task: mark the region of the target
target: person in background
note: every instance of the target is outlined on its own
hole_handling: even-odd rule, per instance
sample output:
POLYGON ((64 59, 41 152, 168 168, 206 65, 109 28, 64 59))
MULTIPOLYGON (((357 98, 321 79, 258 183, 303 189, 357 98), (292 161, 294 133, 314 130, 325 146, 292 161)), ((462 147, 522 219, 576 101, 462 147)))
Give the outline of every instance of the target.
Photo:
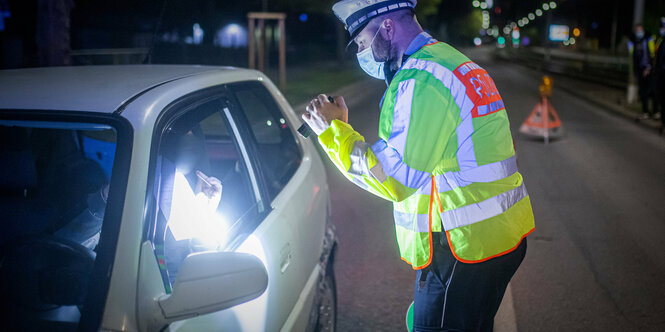
POLYGON ((652 67, 652 62, 654 54, 654 41, 652 37, 646 33, 642 24, 636 24, 633 38, 629 43, 628 47, 632 57, 633 73, 638 83, 640 100, 641 100, 643 113, 635 120, 643 120, 647 119, 651 116, 655 118, 660 118, 654 111, 653 115, 649 110, 649 98, 652 93, 651 88, 652 84, 650 78, 652 67))
POLYGON ((656 51, 654 68, 655 82, 656 80, 655 99, 659 107, 662 123, 659 132, 662 136, 665 130, 665 106, 665 43, 663 43, 665 36, 665 17, 661 17, 661 26, 659 30, 659 36, 656 42, 656 51))

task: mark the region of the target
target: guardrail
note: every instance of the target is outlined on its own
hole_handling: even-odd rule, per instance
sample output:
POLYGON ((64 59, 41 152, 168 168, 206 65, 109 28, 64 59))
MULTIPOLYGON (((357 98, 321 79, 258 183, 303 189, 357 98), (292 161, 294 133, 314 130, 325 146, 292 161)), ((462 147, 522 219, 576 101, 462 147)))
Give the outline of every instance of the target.
POLYGON ((112 64, 116 65, 123 64, 141 64, 149 52, 149 48, 111 48, 109 49, 86 49, 72 50, 70 53, 71 61, 73 65, 89 65, 112 64))
POLYGON ((498 49, 496 55, 505 60, 514 61, 542 71, 565 75, 610 86, 617 88, 626 88, 628 82, 628 78, 630 67, 630 59, 626 56, 614 56, 593 54, 578 52, 573 52, 556 49, 548 49, 540 47, 530 47, 531 48, 508 49, 498 49))

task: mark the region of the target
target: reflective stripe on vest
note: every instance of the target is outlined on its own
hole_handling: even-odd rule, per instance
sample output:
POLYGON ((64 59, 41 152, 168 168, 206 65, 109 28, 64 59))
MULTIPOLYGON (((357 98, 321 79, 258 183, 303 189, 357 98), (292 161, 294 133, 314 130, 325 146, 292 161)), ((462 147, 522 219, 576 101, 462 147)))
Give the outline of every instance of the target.
MULTIPOLYGON (((480 202, 460 207, 440 213, 441 219, 445 231, 479 222, 494 217, 504 212, 529 195, 524 184, 518 187, 480 202)), ((429 214, 422 214, 403 212, 395 210, 394 213, 395 224, 400 227, 413 231, 420 232, 428 232, 428 228, 429 214)))

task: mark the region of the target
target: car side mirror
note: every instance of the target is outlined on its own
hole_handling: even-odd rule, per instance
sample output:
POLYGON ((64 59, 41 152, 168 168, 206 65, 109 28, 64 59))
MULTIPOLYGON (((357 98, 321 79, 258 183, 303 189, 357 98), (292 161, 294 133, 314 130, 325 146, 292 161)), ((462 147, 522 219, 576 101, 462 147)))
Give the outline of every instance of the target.
POLYGON ((157 299, 165 324, 195 316, 207 314, 228 308, 251 300, 258 297, 266 290, 268 282, 267 272, 263 264, 257 257, 247 254, 228 252, 205 252, 187 256, 181 266, 172 293, 157 299))

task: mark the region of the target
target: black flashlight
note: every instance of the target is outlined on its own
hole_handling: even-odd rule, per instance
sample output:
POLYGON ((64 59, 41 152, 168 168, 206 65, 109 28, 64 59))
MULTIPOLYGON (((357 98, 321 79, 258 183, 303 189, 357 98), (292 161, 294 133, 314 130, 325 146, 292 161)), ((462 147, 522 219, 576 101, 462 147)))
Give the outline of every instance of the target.
MULTIPOLYGON (((304 138, 308 138, 313 132, 312 130, 306 122, 305 121, 297 130, 297 132, 304 138)), ((328 96, 328 100, 332 103, 334 103, 334 99, 332 96, 328 96)))

